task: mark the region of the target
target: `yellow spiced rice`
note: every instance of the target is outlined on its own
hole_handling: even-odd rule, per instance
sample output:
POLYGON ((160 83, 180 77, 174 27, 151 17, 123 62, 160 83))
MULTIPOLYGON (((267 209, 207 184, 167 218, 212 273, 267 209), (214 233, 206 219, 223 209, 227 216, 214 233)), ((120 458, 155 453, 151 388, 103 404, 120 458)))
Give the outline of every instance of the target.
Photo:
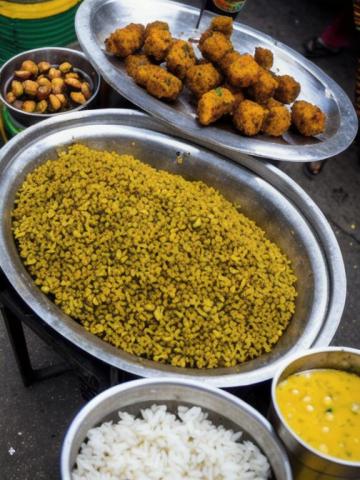
POLYGON ((190 182, 177 175, 158 170, 128 155, 90 149, 83 145, 74 145, 58 155, 57 160, 48 160, 28 175, 18 192, 13 213, 13 232, 22 259, 37 285, 57 303, 64 312, 81 323, 85 329, 117 347, 140 357, 181 367, 213 368, 234 366, 271 350, 285 330, 294 312, 296 292, 296 279, 289 260, 255 223, 242 214, 216 190, 199 181, 190 182))

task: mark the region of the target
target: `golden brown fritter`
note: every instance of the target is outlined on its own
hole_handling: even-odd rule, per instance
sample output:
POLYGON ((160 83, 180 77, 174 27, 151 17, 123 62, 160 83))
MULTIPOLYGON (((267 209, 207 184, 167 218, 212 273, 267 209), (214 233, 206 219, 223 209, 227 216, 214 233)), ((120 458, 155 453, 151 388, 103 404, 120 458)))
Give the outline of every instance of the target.
POLYGON ((224 115, 232 111, 235 100, 234 96, 232 94, 227 88, 218 87, 204 94, 199 101, 198 106, 198 118, 199 122, 203 125, 208 125, 214 122, 219 119, 224 115))
POLYGON ((176 40, 171 46, 166 57, 166 63, 167 69, 179 78, 184 79, 186 75, 187 70, 196 63, 196 59, 192 45, 188 42, 183 40, 176 40))
POLYGON ((276 137, 283 135, 288 129, 291 123, 291 116, 289 110, 285 106, 282 105, 278 106, 274 106, 269 109, 266 117, 262 127, 262 131, 267 134, 276 137))
POLYGON ((271 50, 261 47, 256 47, 255 50, 255 54, 254 56, 257 63, 262 67, 267 70, 271 69, 273 65, 273 54, 271 50))
POLYGON ((229 38, 230 38, 231 35, 233 30, 233 21, 231 17, 225 16, 217 16, 212 19, 210 26, 210 30, 220 32, 222 33, 229 38))
POLYGON ((144 86, 148 93, 155 97, 163 100, 172 101, 176 100, 182 89, 182 82, 175 76, 159 66, 155 65, 145 65, 137 68, 135 74, 135 79, 139 85, 144 86))
POLYGON ((203 94, 216 87, 220 85, 222 81, 222 76, 216 68, 210 63, 205 63, 207 64, 195 65, 188 69, 186 77, 186 84, 190 91, 198 97, 202 96, 203 94))
POLYGON ((245 100, 245 96, 243 90, 239 88, 237 88, 231 85, 227 82, 225 82, 222 86, 222 88, 226 88, 227 89, 233 94, 234 98, 234 107, 232 108, 236 108, 236 107, 241 101, 245 100))
POLYGON ((165 59, 167 53, 172 43, 172 37, 169 31, 163 29, 155 28, 150 31, 145 40, 144 47, 144 53, 149 56, 153 57, 156 61, 161 62, 165 59))
POLYGON ((125 27, 115 30, 105 41, 106 51, 122 58, 124 58, 132 54, 138 50, 143 46, 144 38, 144 25, 131 23, 125 27))
POLYGON ((268 109, 275 107, 284 106, 284 104, 276 100, 272 97, 263 102, 260 102, 262 106, 263 106, 268 109))
POLYGON ((145 34, 144 32, 144 36, 145 40, 147 37, 152 31, 157 30, 161 30, 170 31, 168 23, 161 21, 155 21, 146 25, 145 34))
POLYGON ((206 30, 201 34, 198 45, 199 47, 200 49, 205 40, 209 38, 214 32, 213 32, 210 28, 206 30))
POLYGON ((201 44, 200 49, 204 57, 216 64, 220 62, 227 53, 233 50, 233 46, 230 40, 223 34, 219 32, 215 32, 201 44))
POLYGON ((255 61, 253 57, 249 54, 243 54, 233 62, 227 67, 227 78, 228 82, 236 87, 247 87, 253 84, 257 81, 260 71, 260 67, 255 61))
POLYGON ((242 133, 247 136, 253 136, 257 134, 261 129, 267 113, 265 109, 260 105, 250 100, 245 100, 238 104, 233 113, 233 121, 235 128, 239 130, 242 133))
POLYGON ((325 129, 326 116, 317 106, 306 101, 296 101, 292 107, 291 118, 292 122, 300 133, 305 136, 314 136, 322 133, 325 129))
POLYGON ((224 73, 226 76, 229 65, 242 56, 241 55, 238 51, 233 50, 233 51, 228 52, 221 60, 219 63, 219 66, 220 68, 224 73))
POLYGON ((292 76, 288 75, 283 75, 281 76, 277 76, 275 77, 279 84, 275 92, 274 97, 277 100, 283 103, 288 104, 293 103, 299 94, 301 86, 292 76))
POLYGON ((249 96, 255 100, 256 102, 261 103, 265 101, 273 96, 279 84, 277 80, 268 71, 261 67, 260 66, 260 70, 257 81, 253 85, 249 87, 248 92, 249 96))
POLYGON ((157 74, 157 73, 159 69, 163 70, 162 68, 157 65, 154 65, 150 64, 148 65, 140 65, 134 72, 134 77, 133 77, 137 84, 143 87, 146 87, 147 82, 150 77, 157 74))
POLYGON ((135 77, 136 71, 139 66, 147 65, 151 65, 151 61, 150 60, 146 55, 142 54, 135 54, 133 55, 129 55, 125 60, 125 65, 128 76, 135 77))

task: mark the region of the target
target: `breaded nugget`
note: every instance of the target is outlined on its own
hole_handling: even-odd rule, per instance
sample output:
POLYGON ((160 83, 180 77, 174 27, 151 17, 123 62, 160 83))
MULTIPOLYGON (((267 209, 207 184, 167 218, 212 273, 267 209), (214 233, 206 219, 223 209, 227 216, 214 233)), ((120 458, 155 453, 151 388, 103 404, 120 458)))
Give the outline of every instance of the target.
POLYGON ((172 43, 172 37, 169 31, 157 28, 153 28, 147 36, 145 40, 144 47, 144 53, 149 56, 153 57, 156 61, 161 62, 165 59, 167 53, 172 43))
POLYGON ((300 133, 305 136, 314 136, 322 133, 325 129, 326 116, 317 106, 306 101, 296 101, 292 107, 291 118, 292 122, 300 133))
POLYGON ((255 61, 253 57, 249 54, 243 54, 233 62, 227 67, 227 79, 229 83, 236 87, 247 87, 253 84, 257 81, 260 71, 260 67, 255 61))
POLYGON ((106 51, 122 58, 124 58, 132 54, 138 50, 143 46, 144 38, 144 25, 131 23, 125 27, 115 30, 105 41, 106 51))
POLYGON ((257 63, 262 67, 267 70, 271 69, 273 65, 273 54, 271 50, 261 47, 256 47, 255 49, 255 53, 254 57, 257 63))
POLYGON ((198 97, 202 96, 203 94, 216 87, 220 85, 222 81, 222 76, 218 70, 210 63, 205 63, 207 64, 195 65, 189 68, 186 75, 186 84, 189 89, 193 93, 198 97))
POLYGON ((181 92, 183 86, 182 82, 178 78, 161 67, 157 65, 146 65, 137 67, 135 74, 135 79, 138 84, 146 88, 147 92, 153 96, 160 99, 170 101, 175 101, 181 92))
POLYGON ((268 113, 265 119, 262 127, 262 131, 267 134, 276 137, 283 135, 288 129, 291 123, 291 116, 289 110, 285 106, 281 105, 279 106, 273 106, 269 108, 268 113))
POLYGON ((235 99, 231 92, 227 88, 218 87, 204 94, 199 101, 198 106, 198 118, 199 122, 203 125, 208 125, 213 123, 224 115, 232 111, 235 99))
POLYGON ((216 64, 219 63, 226 54, 227 53, 233 50, 233 46, 230 40, 222 33, 218 32, 214 32, 211 36, 204 41, 200 47, 200 49, 204 57, 216 64))
POLYGON ((292 76, 288 75, 283 75, 281 76, 277 76, 275 77, 279 84, 275 92, 274 97, 277 100, 283 103, 288 104, 292 103, 296 99, 300 92, 301 86, 292 76))
POLYGON ((171 46, 167 54, 166 59, 166 63, 167 69, 179 78, 184 79, 186 75, 187 70, 196 63, 196 59, 192 45, 188 42, 183 40, 176 40, 171 46))
POLYGON ((163 30, 170 31, 168 23, 161 21, 155 21, 146 25, 144 36, 145 40, 149 34, 153 31, 156 30, 163 30))
POLYGON ((276 100, 272 97, 262 102, 258 102, 263 106, 268 109, 275 107, 284 106, 284 104, 276 100))
POLYGON ((145 55, 143 54, 135 54, 133 55, 129 55, 125 60, 125 65, 128 76, 135 77, 136 69, 140 66, 146 65, 150 65, 151 63, 150 59, 145 55))
POLYGON ((265 109, 260 105, 250 100, 245 100, 238 104, 233 113, 233 121, 235 128, 247 136, 253 136, 257 134, 261 129, 267 113, 265 109))
POLYGON ((234 97, 234 109, 241 101, 245 100, 245 97, 244 92, 242 89, 234 87, 227 82, 226 82, 220 87, 228 89, 233 95, 234 97))
POLYGON ((261 67, 260 68, 259 74, 256 81, 253 85, 249 87, 248 92, 249 96, 257 102, 261 103, 265 101, 273 96, 279 84, 277 80, 268 71, 261 67))
POLYGON ((241 54, 237 51, 234 50, 229 52, 220 60, 219 65, 220 69, 224 72, 225 76, 227 74, 227 70, 230 64, 234 62, 236 60, 241 57, 241 54))
POLYGON ((225 16, 217 16, 212 19, 210 26, 210 30, 220 32, 222 33, 229 38, 230 38, 231 35, 233 30, 233 21, 231 17, 225 16))
POLYGON ((134 73, 134 79, 137 84, 143 87, 146 87, 147 82, 150 77, 157 74, 158 70, 159 69, 163 70, 162 68, 157 65, 153 65, 152 64, 148 65, 142 65, 137 68, 136 69, 134 73))

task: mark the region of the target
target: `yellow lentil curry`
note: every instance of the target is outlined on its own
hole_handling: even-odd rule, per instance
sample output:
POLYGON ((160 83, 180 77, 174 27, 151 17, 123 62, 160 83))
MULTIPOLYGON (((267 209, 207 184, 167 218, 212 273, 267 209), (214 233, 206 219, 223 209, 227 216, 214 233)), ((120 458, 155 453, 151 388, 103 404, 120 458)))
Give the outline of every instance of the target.
POLYGON ((355 374, 333 369, 321 369, 307 371, 292 375, 278 385, 276 393, 276 399, 284 419, 291 429, 308 444, 322 453, 349 461, 360 461, 360 377, 355 374))
POLYGON ((59 154, 57 159, 46 161, 29 174, 18 191, 13 216, 13 232, 22 259, 37 285, 59 305, 64 312, 80 322, 87 330, 113 345, 137 356, 181 367, 213 368, 234 366, 271 350, 286 328, 295 310, 296 280, 289 260, 255 223, 242 214, 216 190, 199 181, 190 182, 180 176, 156 169, 128 155, 91 149, 78 144, 59 154))

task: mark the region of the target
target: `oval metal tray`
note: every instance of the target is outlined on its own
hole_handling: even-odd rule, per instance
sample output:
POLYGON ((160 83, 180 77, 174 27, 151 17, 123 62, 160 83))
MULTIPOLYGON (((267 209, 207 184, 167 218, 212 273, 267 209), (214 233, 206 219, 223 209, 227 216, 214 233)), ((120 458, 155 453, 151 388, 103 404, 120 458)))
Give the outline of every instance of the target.
POLYGON ((272 165, 244 155, 236 155, 239 165, 222 156, 178 137, 170 130, 149 116, 130 110, 106 109, 71 113, 45 120, 29 128, 10 141, 0 152, 0 266, 17 292, 38 316, 59 333, 85 351, 108 364, 139 376, 150 377, 165 376, 194 378, 210 384, 223 387, 247 385, 270 379, 283 360, 296 353, 312 346, 326 346, 331 341, 340 321, 346 294, 346 279, 341 253, 335 237, 327 221, 318 208, 298 185, 272 165), (114 347, 88 332, 79 324, 60 310, 34 283, 20 259, 11 230, 11 216, 16 192, 27 174, 45 160, 56 157, 57 151, 74 142, 84 143, 94 148, 112 150, 130 154, 158 168, 179 174, 190 180, 201 180, 219 190, 231 201, 240 205, 242 212, 257 222, 291 259, 298 278, 296 312, 287 330, 271 353, 232 368, 204 369, 178 368, 139 358, 114 347), (180 166, 176 160, 179 151, 185 159, 180 166))
POLYGON ((292 49, 268 36, 243 24, 235 23, 232 39, 234 46, 243 52, 253 53, 256 45, 270 48, 274 53, 275 60, 273 69, 276 73, 293 75, 301 84, 302 88, 299 98, 315 103, 327 114, 326 131, 317 137, 304 137, 290 130, 281 138, 275 138, 263 134, 250 138, 242 136, 230 125, 203 127, 197 122, 195 108, 186 89, 175 103, 171 105, 154 98, 136 84, 126 73, 123 62, 119 59, 106 54, 104 47, 104 39, 114 30, 131 22, 146 23, 160 19, 168 22, 172 33, 176 37, 185 39, 199 37, 199 33, 205 30, 210 23, 213 14, 205 11, 201 19, 199 30, 195 29, 199 15, 199 9, 169 0, 153 0, 146 2, 142 0, 85 0, 81 5, 76 16, 76 32, 81 46, 92 64, 111 86, 130 101, 160 120, 188 135, 195 141, 205 146, 220 146, 228 150, 271 159, 296 162, 321 160, 339 154, 351 144, 357 132, 357 119, 355 111, 350 100, 343 90, 333 80, 314 64, 292 49))

